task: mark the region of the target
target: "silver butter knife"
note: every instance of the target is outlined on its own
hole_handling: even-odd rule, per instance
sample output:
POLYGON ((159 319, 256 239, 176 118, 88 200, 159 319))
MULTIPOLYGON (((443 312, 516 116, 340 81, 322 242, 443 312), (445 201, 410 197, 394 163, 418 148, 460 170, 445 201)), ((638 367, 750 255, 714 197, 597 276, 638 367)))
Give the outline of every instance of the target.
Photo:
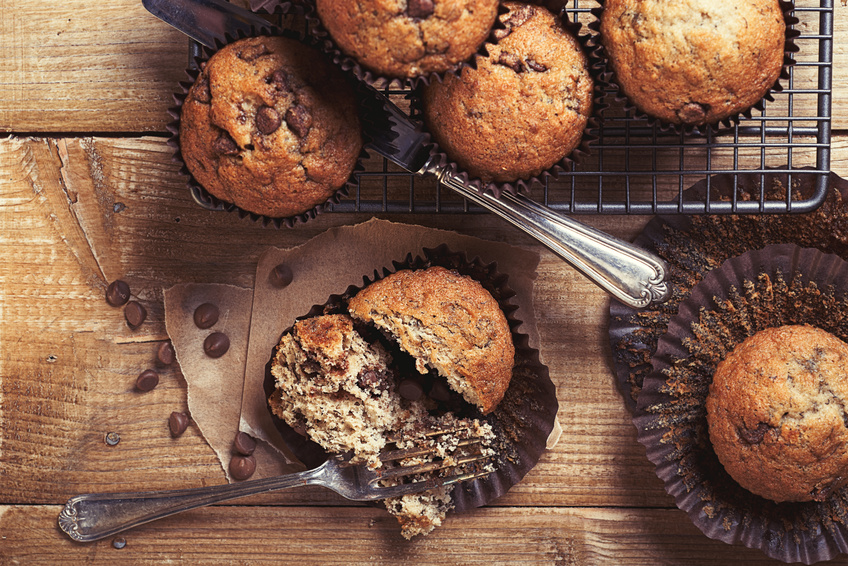
MULTIPOLYGON (((653 303, 666 301, 671 291, 666 281, 668 266, 663 260, 650 252, 558 213, 522 195, 504 192, 499 198, 469 186, 447 166, 440 164, 438 157, 431 157, 428 138, 414 122, 382 93, 364 85, 371 98, 365 103, 376 105, 376 112, 382 111, 386 118, 386 124, 365 123, 365 131, 369 148, 407 170, 422 175, 434 175, 439 182, 471 201, 495 214, 533 237, 620 301, 634 308, 643 308, 653 303)), ((258 15, 235 6, 224 0, 141 0, 148 11, 205 46, 215 48, 216 40, 223 41, 225 36, 238 37, 240 32, 248 35, 255 28, 268 27, 269 23, 258 15)))

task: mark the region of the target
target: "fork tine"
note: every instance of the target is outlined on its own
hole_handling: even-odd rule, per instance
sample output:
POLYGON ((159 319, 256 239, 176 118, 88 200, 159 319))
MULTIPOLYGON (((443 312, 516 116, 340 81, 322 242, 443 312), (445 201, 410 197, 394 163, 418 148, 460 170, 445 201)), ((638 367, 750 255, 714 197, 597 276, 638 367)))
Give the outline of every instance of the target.
POLYGON ((374 490, 378 495, 378 499, 398 497, 419 493, 431 490, 439 487, 452 485, 461 482, 484 477, 492 472, 485 470, 475 471, 439 478, 431 478, 426 480, 386 487, 375 487, 374 490))
POLYGON ((380 474, 380 480, 385 480, 405 476, 410 476, 452 468, 457 468, 478 462, 483 463, 492 457, 481 453, 460 457, 451 457, 444 460, 414 465, 406 466, 401 465, 384 471, 380 474))
MULTIPOLYGON (((426 446, 416 446, 405 449, 390 450, 380 453, 380 460, 383 462, 388 462, 435 453, 435 447, 426 446)), ((455 445, 458 447, 467 447, 475 444, 482 445, 483 438, 478 437, 473 437, 461 440, 455 445)))

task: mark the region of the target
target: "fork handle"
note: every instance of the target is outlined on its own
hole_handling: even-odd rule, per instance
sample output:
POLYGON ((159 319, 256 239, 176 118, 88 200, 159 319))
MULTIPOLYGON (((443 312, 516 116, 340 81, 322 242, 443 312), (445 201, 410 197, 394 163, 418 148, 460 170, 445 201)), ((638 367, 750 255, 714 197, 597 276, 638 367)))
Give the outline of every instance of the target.
POLYGON ((317 483, 323 483, 324 465, 314 469, 296 473, 255 480, 191 489, 154 492, 86 494, 73 497, 67 502, 58 519, 59 527, 75 541, 88 542, 101 539, 138 525, 189 510, 250 495, 317 483))
POLYGON ((487 209, 535 238, 619 300, 635 308, 642 308, 653 302, 663 302, 669 297, 670 289, 665 281, 668 269, 666 263, 660 258, 636 246, 565 216, 560 215, 548 208, 522 195, 505 192, 498 198, 469 187, 447 166, 438 164, 438 158, 432 158, 420 172, 434 174, 440 182, 469 200, 487 209))

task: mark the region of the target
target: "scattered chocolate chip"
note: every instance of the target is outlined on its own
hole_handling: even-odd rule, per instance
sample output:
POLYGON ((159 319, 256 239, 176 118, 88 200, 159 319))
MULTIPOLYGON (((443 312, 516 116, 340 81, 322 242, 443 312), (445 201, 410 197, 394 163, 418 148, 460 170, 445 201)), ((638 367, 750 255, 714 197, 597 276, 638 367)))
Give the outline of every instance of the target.
POLYGON ((524 64, 517 54, 506 52, 501 52, 496 63, 510 68, 517 73, 522 73, 525 69, 524 64))
POLYGON ((183 434, 187 428, 189 420, 187 415, 182 412, 171 412, 168 422, 171 436, 175 438, 183 434))
POLYGON ((441 402, 448 402, 451 398, 451 391, 446 383, 440 380, 435 380, 433 383, 428 395, 431 399, 441 402))
POLYGON ((192 89, 192 97, 198 102, 206 104, 211 103, 211 93, 208 78, 205 74, 201 74, 198 78, 192 89))
POLYGON ((127 323, 130 327, 134 329, 140 326, 145 321, 147 314, 146 308, 136 301, 131 301, 126 304, 124 312, 127 323))
POLYGON ((239 52, 237 53, 237 57, 247 62, 252 62, 263 56, 271 53, 265 44, 261 44, 247 46, 239 52))
POLYGON ((407 378, 400 381, 397 388, 398 394, 404 398, 413 401, 420 399, 423 395, 423 387, 416 379, 407 378))
POLYGON ((255 120, 257 128, 261 133, 267 135, 272 133, 278 129, 282 122, 280 115, 273 107, 267 106, 261 106, 257 111, 255 120))
POLYGON ((407 15, 412 18, 426 18, 433 14, 435 10, 434 1, 432 0, 408 0, 407 7, 407 15))
POLYGON ((213 149, 219 153, 226 155, 235 155, 239 153, 239 148, 235 142, 226 131, 222 131, 221 135, 213 142, 213 149))
POLYGON ((126 546, 127 542, 125 538, 123 537, 117 537, 113 540, 112 544, 115 549, 122 549, 126 546))
POLYGON ((239 454, 232 456, 229 465, 229 472, 232 477, 237 480, 245 480, 252 476, 255 471, 256 463, 254 456, 250 455, 246 456, 239 454))
POLYGON ((159 375, 155 370, 147 369, 142 372, 139 375, 136 382, 136 387, 139 391, 143 391, 145 392, 153 390, 159 383, 159 375))
POLYGON ((548 69, 548 67, 541 63, 539 63, 533 60, 528 60, 526 63, 528 68, 534 71, 539 72, 546 72, 548 69))
POLYGON ((208 336, 204 341, 203 348, 206 355, 212 358, 218 358, 224 355, 228 350, 230 346, 230 341, 227 335, 221 332, 214 332, 208 336))
POLYGON ((283 288, 289 285, 293 279, 293 273, 290 267, 285 264, 279 264, 272 269, 269 275, 270 282, 274 287, 283 288))
POLYGON ((233 447, 236 452, 244 456, 250 456, 254 451, 256 447, 256 440, 248 434, 240 430, 236 435, 233 447))
POLYGON ((129 285, 124 281, 120 280, 116 280, 108 285, 105 296, 107 303, 112 306, 122 306, 128 302, 130 295, 130 290, 129 285))
POLYGON ((199 328, 204 329, 210 328, 216 324, 219 318, 219 309, 214 303, 203 303, 195 309, 193 317, 195 325, 199 328))
POLYGON ((709 105, 697 103, 698 102, 691 102, 684 105, 677 113, 678 118, 685 124, 698 124, 703 123, 709 110, 709 105))
POLYGON ((284 70, 280 69, 273 72, 274 73, 265 81, 269 84, 274 86, 277 91, 284 91, 289 90, 289 81, 288 76, 284 70))
POLYGON ((105 436, 104 440, 107 445, 112 446, 117 445, 120 441, 120 435, 115 432, 108 432, 105 436))
POLYGON ((172 344, 170 341, 166 341, 159 344, 157 348, 157 359, 159 363, 166 366, 172 364, 175 360, 175 352, 172 344))
POLYGON ((761 444, 766 433, 772 428, 766 423, 760 422, 755 429, 749 429, 741 426, 738 430, 739 436, 747 443, 752 445, 761 444))
POLYGON ((295 105, 287 110, 285 116, 285 120, 290 130, 298 137, 304 137, 308 132, 312 123, 312 116, 308 109, 301 105, 295 105))

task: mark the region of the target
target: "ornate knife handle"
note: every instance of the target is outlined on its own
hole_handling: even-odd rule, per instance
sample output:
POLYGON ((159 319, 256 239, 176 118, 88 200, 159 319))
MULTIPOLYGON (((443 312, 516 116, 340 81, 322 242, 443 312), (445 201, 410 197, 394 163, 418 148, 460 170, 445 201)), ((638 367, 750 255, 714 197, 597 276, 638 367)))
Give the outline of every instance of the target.
POLYGON ((482 194, 466 185, 448 167, 436 164, 436 159, 431 159, 420 172, 434 174, 440 182, 469 200, 485 208, 538 240, 559 256, 625 304, 635 308, 645 307, 653 302, 663 302, 669 297, 670 289, 665 281, 668 268, 662 259, 636 246, 557 213, 523 196, 504 192, 498 199, 488 193, 482 194))

